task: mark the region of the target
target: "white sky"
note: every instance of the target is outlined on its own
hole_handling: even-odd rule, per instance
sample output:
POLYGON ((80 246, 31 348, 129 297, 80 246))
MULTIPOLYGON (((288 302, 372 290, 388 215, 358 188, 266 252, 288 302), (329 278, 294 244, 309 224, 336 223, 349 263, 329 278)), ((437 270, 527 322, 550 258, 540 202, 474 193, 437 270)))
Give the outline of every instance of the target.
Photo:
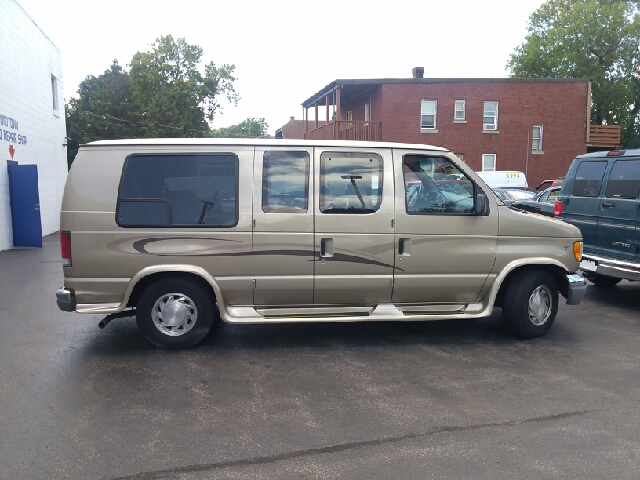
POLYGON ((413 67, 425 66, 425 78, 486 77, 498 78, 507 76, 505 66, 515 47, 524 41, 528 16, 542 4, 545 0, 496 0, 489 2, 474 0, 439 0, 372 2, 347 0, 310 2, 298 0, 182 0, 175 2, 140 0, 111 0, 106 2, 91 0, 17 0, 62 53, 65 99, 75 94, 79 83, 88 75, 101 75, 116 58, 124 68, 136 51, 147 51, 156 38, 169 34, 203 48, 203 63, 235 64, 235 87, 241 98, 237 108, 223 101, 223 111, 216 116, 213 126, 217 128, 238 123, 248 117, 265 118, 271 135, 292 117, 302 119, 302 102, 335 79, 384 78, 409 78, 413 67))

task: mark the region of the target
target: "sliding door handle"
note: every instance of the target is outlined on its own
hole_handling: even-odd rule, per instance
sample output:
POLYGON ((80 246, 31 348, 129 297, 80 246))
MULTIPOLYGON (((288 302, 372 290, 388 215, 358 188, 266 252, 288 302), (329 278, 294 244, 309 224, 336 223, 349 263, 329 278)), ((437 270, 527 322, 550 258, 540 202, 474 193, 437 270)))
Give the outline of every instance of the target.
POLYGON ((410 256, 411 254, 411 239, 405 238, 401 238, 400 240, 399 238, 398 254, 401 256, 410 256))
POLYGON ((333 255, 333 239, 331 238, 324 238, 322 239, 321 240, 320 249, 320 253, 321 257, 332 257, 333 255))

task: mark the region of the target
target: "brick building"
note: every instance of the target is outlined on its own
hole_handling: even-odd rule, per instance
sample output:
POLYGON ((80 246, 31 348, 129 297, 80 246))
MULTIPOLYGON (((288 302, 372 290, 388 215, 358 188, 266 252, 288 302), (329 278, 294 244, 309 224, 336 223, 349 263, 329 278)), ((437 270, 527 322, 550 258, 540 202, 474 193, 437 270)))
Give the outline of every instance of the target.
POLYGON ((590 81, 586 79, 442 79, 422 78, 423 68, 414 68, 413 78, 391 79, 336 80, 303 102, 306 139, 352 139, 427 144, 449 148, 476 171, 517 170, 526 172, 529 184, 535 186, 542 180, 564 175, 573 158, 591 148, 617 148, 619 141, 619 127, 590 126, 590 81))

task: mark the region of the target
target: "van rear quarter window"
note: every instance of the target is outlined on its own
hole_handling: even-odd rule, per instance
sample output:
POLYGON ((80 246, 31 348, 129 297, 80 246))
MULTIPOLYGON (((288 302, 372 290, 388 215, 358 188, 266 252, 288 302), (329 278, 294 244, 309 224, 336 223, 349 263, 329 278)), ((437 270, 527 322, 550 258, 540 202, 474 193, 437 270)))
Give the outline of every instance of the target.
POLYGON ((130 155, 125 162, 119 191, 116 217, 117 225, 124 227, 180 227, 189 226, 212 227, 232 227, 238 223, 238 159, 236 155, 230 154, 144 155, 130 155))
POLYGON ((619 198, 634 199, 638 198, 640 191, 640 161, 628 161, 623 160, 615 162, 609 175, 609 179, 607 184, 606 193, 606 198, 619 198))
POLYGON ((572 193, 574 196, 589 197, 597 197, 600 193, 603 178, 607 163, 606 161, 599 161, 593 162, 583 161, 578 167, 575 177, 572 193))

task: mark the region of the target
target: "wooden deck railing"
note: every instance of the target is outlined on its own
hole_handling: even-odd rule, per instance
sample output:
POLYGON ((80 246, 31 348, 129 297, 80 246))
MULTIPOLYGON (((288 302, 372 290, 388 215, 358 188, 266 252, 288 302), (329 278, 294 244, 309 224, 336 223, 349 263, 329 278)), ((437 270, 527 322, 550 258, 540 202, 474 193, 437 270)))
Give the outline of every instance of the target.
POLYGON ((354 140, 377 141, 381 141, 381 126, 382 122, 364 121, 333 121, 319 127, 304 134, 306 139, 317 140, 354 140))
POLYGON ((589 126, 589 131, 587 143, 590 146, 617 148, 620 146, 621 136, 621 127, 618 125, 599 125, 593 124, 589 126))

